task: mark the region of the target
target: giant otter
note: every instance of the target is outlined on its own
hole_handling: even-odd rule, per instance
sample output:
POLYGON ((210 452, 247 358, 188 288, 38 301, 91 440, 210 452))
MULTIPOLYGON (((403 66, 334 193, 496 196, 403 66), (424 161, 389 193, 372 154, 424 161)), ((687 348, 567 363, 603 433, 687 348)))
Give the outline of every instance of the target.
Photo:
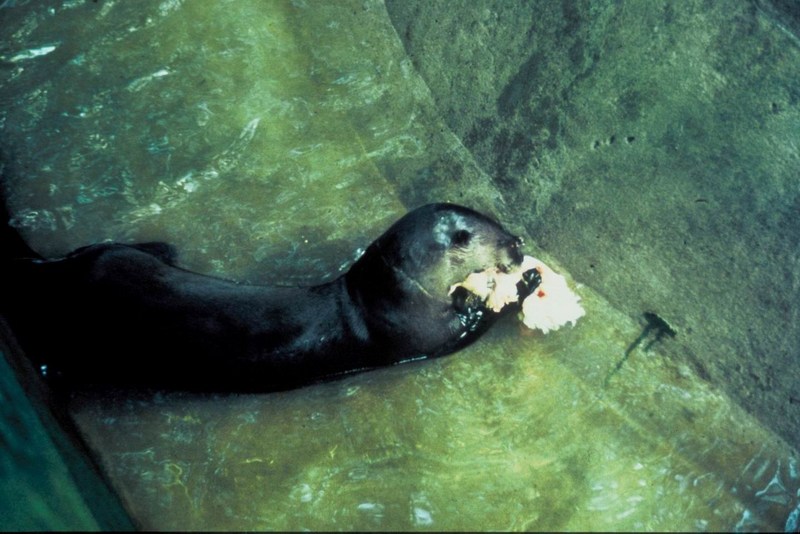
MULTIPOLYGON (((331 282, 311 287, 268 287, 242 284, 191 272, 176 266, 174 249, 163 243, 128 245, 108 243, 85 246, 60 259, 13 259, 4 276, 12 282, 3 312, 9 317, 22 345, 46 375, 60 385, 105 384, 225 390, 272 390, 289 388, 348 373, 406 361, 452 353, 477 339, 499 316, 464 289, 449 294, 449 288, 473 272, 489 268, 510 269, 522 263, 521 240, 505 231, 498 223, 470 209, 452 204, 431 204, 409 212, 372 243, 346 274, 331 282)), ((520 301, 537 287, 536 276, 525 276, 519 284, 520 301)))

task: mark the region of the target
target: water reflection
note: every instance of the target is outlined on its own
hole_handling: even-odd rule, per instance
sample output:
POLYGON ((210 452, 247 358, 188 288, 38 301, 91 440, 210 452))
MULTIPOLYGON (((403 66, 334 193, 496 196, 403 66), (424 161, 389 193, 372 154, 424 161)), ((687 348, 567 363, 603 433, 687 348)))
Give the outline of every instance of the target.
MULTIPOLYGON (((522 330, 512 318, 498 325, 481 342, 452 357, 377 371, 336 382, 278 394, 199 397, 181 393, 81 393, 73 400, 72 411, 137 521, 151 529, 374 529, 771 530, 783 528, 797 509, 798 473, 796 453, 681 364, 679 337, 633 322, 587 288, 580 289, 588 314, 577 327, 538 337, 522 330)), ((313 283, 336 275, 404 209, 391 176, 412 176, 420 199, 461 201, 484 209, 496 195, 454 137, 440 124, 425 88, 414 73, 379 2, 238 2, 232 3, 158 2, 80 2, 26 5, 3 9, 5 70, 0 71, 0 121, 15 222, 38 250, 53 255, 100 239, 166 239, 179 247, 182 264, 199 271, 269 283, 313 283), (458 180, 442 178, 442 160, 460 169, 458 180)), ((558 264, 541 251, 530 251, 549 263, 558 264)))

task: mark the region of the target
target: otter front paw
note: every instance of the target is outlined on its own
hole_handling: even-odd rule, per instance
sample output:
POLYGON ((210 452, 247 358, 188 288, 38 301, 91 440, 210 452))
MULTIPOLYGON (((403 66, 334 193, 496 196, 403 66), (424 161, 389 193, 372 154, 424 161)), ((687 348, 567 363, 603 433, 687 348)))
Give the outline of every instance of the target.
POLYGON ((461 324, 465 329, 466 332, 474 332, 489 311, 484 302, 484 299, 461 286, 451 290, 452 305, 461 324))

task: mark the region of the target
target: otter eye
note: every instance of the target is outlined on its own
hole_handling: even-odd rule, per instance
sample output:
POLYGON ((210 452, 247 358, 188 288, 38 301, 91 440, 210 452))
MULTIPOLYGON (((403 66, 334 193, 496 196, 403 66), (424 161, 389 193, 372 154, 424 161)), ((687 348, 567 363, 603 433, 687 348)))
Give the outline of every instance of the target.
POLYGON ((472 234, 466 230, 458 230, 452 234, 451 239, 451 244, 458 247, 462 247, 468 245, 471 239, 472 234))

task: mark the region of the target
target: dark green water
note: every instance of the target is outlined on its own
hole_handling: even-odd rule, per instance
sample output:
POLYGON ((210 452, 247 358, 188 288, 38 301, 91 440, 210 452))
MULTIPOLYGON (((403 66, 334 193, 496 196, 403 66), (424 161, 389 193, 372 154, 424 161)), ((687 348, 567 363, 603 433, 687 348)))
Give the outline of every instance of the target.
MULTIPOLYGON (((135 520, 150 529, 460 529, 680 530, 781 529, 795 506, 800 485, 796 452, 682 364, 660 352, 665 342, 633 344, 645 329, 588 287, 578 287, 588 313, 576 326, 541 337, 522 330, 513 318, 497 326, 481 342, 452 357, 368 373, 337 382, 279 394, 201 397, 177 393, 130 395, 77 394, 70 409, 135 520)), ((196 271, 265 283, 315 283, 338 275, 374 237, 406 210, 398 184, 413 182, 419 198, 466 202, 491 211, 497 192, 483 186, 470 155, 443 124, 391 25, 382 2, 170 2, 5 3, 0 12, 0 86, 3 163, 15 223, 35 249, 52 256, 97 240, 166 240, 179 247, 182 264, 196 271), (424 171, 445 157, 459 162, 461 173, 437 181, 424 171)), ((493 214, 513 227, 513 212, 493 214)), ((552 260, 533 244, 528 252, 552 260)))

